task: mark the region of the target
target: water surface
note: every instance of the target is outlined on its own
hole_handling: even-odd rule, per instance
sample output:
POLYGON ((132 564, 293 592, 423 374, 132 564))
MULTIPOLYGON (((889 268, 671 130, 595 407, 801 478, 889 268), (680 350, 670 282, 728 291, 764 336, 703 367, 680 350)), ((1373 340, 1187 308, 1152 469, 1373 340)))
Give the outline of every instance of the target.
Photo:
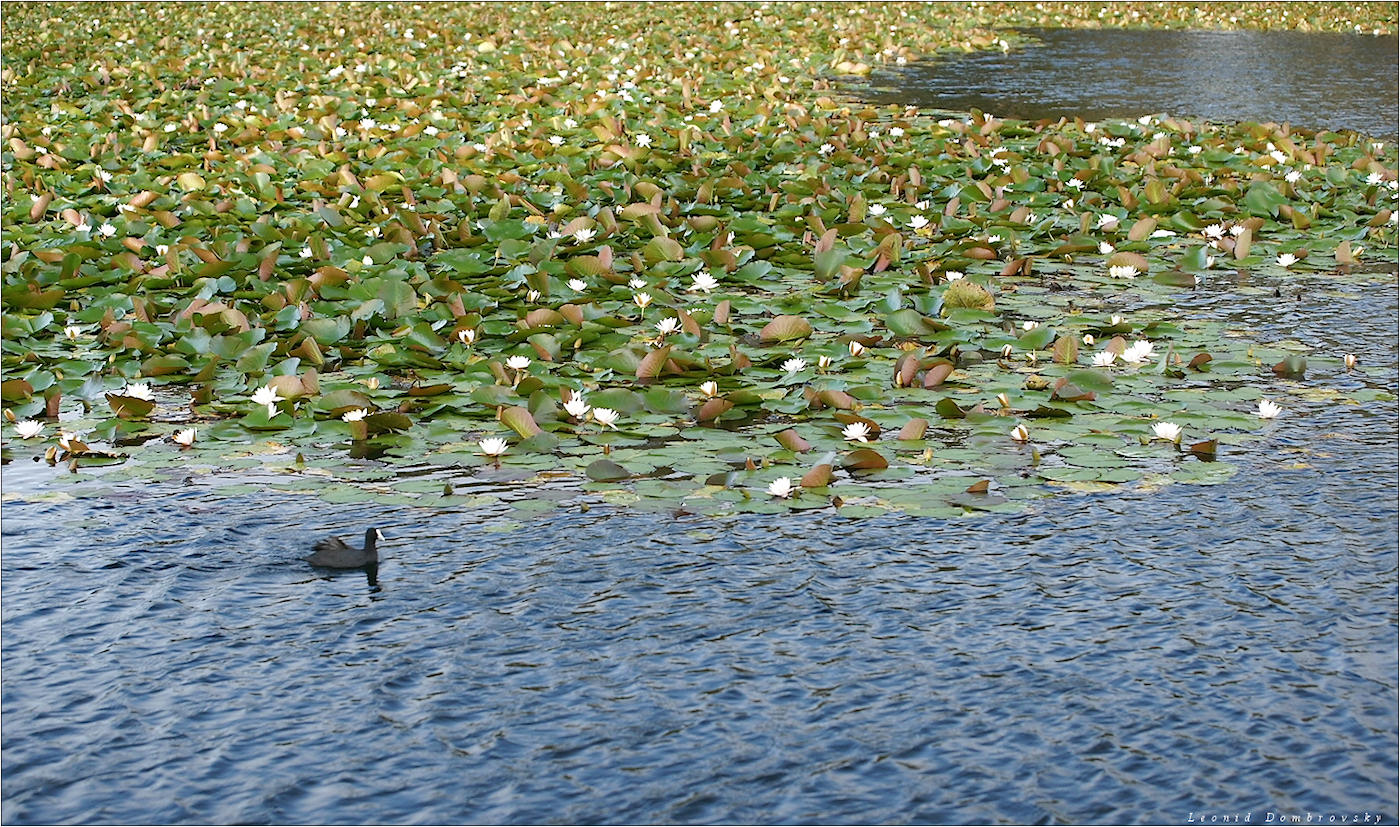
POLYGON ((936 58, 872 77, 873 100, 957 111, 976 109, 1003 117, 1028 119, 1081 117, 1090 120, 1160 114, 1223 121, 1269 121, 1322 129, 1351 129, 1379 137, 1396 136, 1400 90, 1400 40, 1393 36, 1262 31, 1025 29, 1039 42, 1003 53, 995 51, 936 58))
POLYGON ((153 487, 115 485, 107 496, 65 499, 62 472, 29 461, 4 467, 3 574, 3 820, 7 823, 1173 823, 1212 814, 1397 816, 1397 406, 1338 402, 1330 389, 1396 391, 1395 276, 1345 281, 1328 274, 1291 276, 1280 301, 1268 279, 1217 271, 1202 288, 1171 297, 1179 313, 1227 320, 1265 341, 1298 340, 1315 349, 1307 379, 1295 383, 1261 371, 1258 385, 1288 408, 1262 439, 1228 457, 1241 468, 1231 483, 1048 498, 1029 513, 968 518, 847 520, 820 513, 711 519, 572 507, 530 515, 503 505, 471 511, 327 504, 308 496, 221 494, 223 480, 199 478, 153 487), (359 535, 370 520, 390 535, 376 588, 359 572, 327 576, 299 562, 316 536, 359 535), (1336 360, 1344 349, 1360 353, 1368 372, 1344 374, 1336 360))

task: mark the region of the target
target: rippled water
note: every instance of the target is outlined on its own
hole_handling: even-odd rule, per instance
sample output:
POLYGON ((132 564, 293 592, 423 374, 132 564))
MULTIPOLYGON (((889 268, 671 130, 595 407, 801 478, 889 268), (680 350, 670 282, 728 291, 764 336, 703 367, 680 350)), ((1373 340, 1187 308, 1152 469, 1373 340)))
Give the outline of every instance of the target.
MULTIPOLYGON (((503 506, 471 513, 336 505, 289 497, 221 497, 207 480, 60 502, 7 501, 3 521, 3 821, 14 824, 73 822, 557 823, 1180 822, 1207 814, 1381 814, 1393 824, 1397 805, 1397 410, 1394 402, 1357 405, 1331 399, 1326 388, 1396 387, 1396 280, 1334 286, 1327 276, 1298 277, 1303 299, 1274 300, 1268 284, 1242 306, 1234 297, 1258 287, 1221 274, 1218 285, 1180 296, 1185 313, 1230 318, 1270 342, 1293 337, 1319 349, 1307 381, 1259 380, 1288 409, 1227 485, 1051 498, 1027 514, 952 521, 892 518, 854 522, 820 514, 716 519, 565 509, 526 517, 503 506), (323 533, 356 534, 372 518, 390 535, 376 589, 358 571, 329 577, 296 560, 323 533), (1343 347, 1360 353, 1370 378, 1322 365, 1343 347)), ((58 490, 46 465, 6 466, 5 492, 58 490)))
POLYGON ((1315 128, 1350 129, 1378 136, 1396 136, 1400 91, 1400 42, 1397 37, 1280 31, 1246 31, 1026 29, 1039 42, 1004 53, 993 51, 933 59, 872 78, 876 101, 964 111, 974 108, 1000 116, 1026 119, 1082 117, 1089 120, 1159 114, 1224 121, 1271 121, 1315 128))

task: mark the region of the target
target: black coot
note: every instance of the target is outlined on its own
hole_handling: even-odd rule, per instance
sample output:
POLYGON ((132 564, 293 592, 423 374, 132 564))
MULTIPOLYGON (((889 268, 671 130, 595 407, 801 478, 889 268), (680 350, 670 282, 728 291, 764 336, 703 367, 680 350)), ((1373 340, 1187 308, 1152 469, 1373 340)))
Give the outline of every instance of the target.
POLYGON ((315 544, 315 553, 303 559, 315 566, 330 568, 351 569, 377 566, 378 560, 376 541, 385 539, 378 528, 373 527, 366 530, 364 548, 349 546, 337 536, 320 541, 315 544))

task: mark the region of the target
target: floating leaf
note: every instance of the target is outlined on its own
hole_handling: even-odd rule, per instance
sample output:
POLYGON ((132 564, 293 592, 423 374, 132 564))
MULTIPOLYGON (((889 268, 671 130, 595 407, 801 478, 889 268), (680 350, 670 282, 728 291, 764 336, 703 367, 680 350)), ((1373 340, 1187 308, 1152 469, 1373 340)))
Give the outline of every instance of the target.
POLYGON ((500 420, 524 439, 538 434, 542 431, 527 408, 519 406, 512 406, 501 411, 500 420))
POLYGON ((1213 460, 1216 458, 1218 446, 1218 440, 1212 439, 1191 444, 1188 449, 1192 453, 1206 460, 1213 460))
POLYGON ((371 435, 375 434, 405 431, 411 428, 413 423, 409 417, 400 413, 389 411, 372 413, 365 417, 363 421, 366 425, 368 431, 371 435))
POLYGON ((773 343, 789 341, 805 338, 811 335, 813 331, 811 324, 801 317, 793 315, 780 315, 769 322, 759 333, 760 340, 765 343, 773 343))
POLYGON ((617 463, 607 458, 602 458, 592 462, 585 468, 585 474, 594 481, 614 481, 626 479, 632 476, 631 472, 617 463))
POLYGON ((1283 378, 1294 379, 1303 379, 1307 366, 1306 360, 1302 356, 1290 355, 1273 366, 1272 371, 1277 375, 1283 378))
POLYGON ((950 398, 944 398, 935 403, 935 411, 942 417, 946 419, 963 419, 967 413, 950 398))
POLYGON ((672 345, 665 345, 649 352, 641 361, 636 369, 635 375, 640 380, 650 380, 658 377, 664 367, 672 349, 672 345))
POLYGON ((912 418, 902 427, 898 434, 898 439, 904 441, 912 441, 919 440, 923 438, 929 423, 926 419, 918 418, 912 418))
POLYGON ((817 464, 804 474, 799 482, 802 488, 820 488, 829 486, 834 477, 831 459, 829 455, 824 461, 817 464))
POLYGON ((114 413, 121 419, 132 420, 145 418, 154 410, 156 403, 150 400, 113 393, 109 393, 105 396, 114 413))
POLYGON ((880 470, 888 468, 888 461, 874 449, 862 448, 851 452, 843 459, 842 466, 849 470, 880 470))
POLYGON ((1054 343, 1052 350, 1052 359, 1059 364, 1071 365, 1077 363, 1079 351, 1079 339, 1071 335, 1067 334, 1058 338, 1054 343))
POLYGON ((939 362, 930 367, 925 373, 922 384, 925 389, 930 389, 938 387, 944 383, 954 370, 954 365, 949 362, 939 362))
POLYGON ((712 421, 733 408, 734 404, 727 399, 719 397, 715 397, 706 400, 697 411, 696 418, 698 422, 707 422, 712 421))
POLYGON ((785 448, 798 453, 802 453, 811 450, 812 447, 810 443, 799 435, 796 430, 789 428, 775 435, 776 440, 785 448))

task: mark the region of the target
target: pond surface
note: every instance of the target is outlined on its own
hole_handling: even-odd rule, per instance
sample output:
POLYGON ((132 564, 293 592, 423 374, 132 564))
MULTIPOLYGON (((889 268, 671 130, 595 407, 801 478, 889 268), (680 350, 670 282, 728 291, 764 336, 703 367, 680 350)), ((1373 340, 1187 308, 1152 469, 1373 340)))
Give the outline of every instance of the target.
POLYGON ((1030 120, 1083 117, 1086 121, 1157 114, 1222 121, 1271 121, 1312 128, 1351 129, 1379 137, 1394 137, 1397 132, 1397 101, 1400 97, 1400 41, 1394 36, 1248 31, 1091 30, 1027 29, 1021 31, 1040 42, 1002 53, 994 51, 933 59, 872 77, 873 101, 961 111, 975 108, 999 116, 1030 120))
POLYGON ((1397 405, 1337 402, 1331 389, 1396 391, 1396 278, 1297 274, 1284 286, 1245 274, 1215 273, 1203 288, 1174 298, 1183 314, 1229 319, 1263 341, 1298 340, 1317 349, 1305 381, 1259 380, 1288 410, 1243 456, 1230 483, 1047 498, 1029 513, 968 518, 846 520, 819 513, 717 519, 569 508, 535 514, 505 505, 469 512, 327 503, 290 494, 225 496, 216 478, 67 499, 54 469, 30 461, 4 467, 3 820, 7 823, 579 823, 1184 822, 1204 814, 1377 815, 1394 824, 1397 805, 1397 405), (376 588, 359 572, 325 576, 299 561, 317 536, 358 535, 370 520, 389 536, 376 588), (1363 371, 1344 373, 1337 360, 1345 349, 1360 353, 1363 371))

